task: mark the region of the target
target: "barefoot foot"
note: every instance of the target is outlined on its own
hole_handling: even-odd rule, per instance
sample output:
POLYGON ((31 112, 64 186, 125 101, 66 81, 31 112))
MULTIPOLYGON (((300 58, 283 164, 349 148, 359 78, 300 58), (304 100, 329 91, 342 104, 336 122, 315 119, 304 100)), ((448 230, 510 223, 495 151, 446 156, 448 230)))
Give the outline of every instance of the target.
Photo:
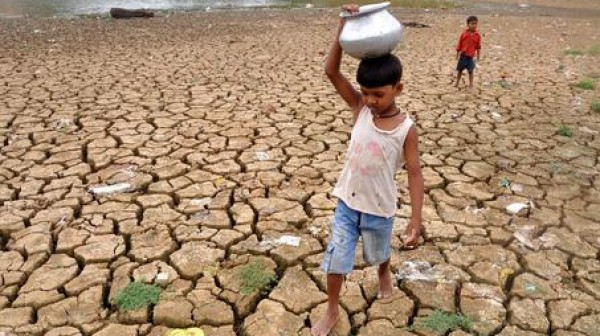
POLYGON ((339 311, 331 311, 328 309, 326 313, 311 329, 311 336, 327 336, 335 325, 339 317, 339 311))
POLYGON ((392 294, 392 283, 391 272, 387 268, 384 270, 380 270, 379 273, 379 291, 377 297, 379 299, 384 299, 390 297, 392 294))

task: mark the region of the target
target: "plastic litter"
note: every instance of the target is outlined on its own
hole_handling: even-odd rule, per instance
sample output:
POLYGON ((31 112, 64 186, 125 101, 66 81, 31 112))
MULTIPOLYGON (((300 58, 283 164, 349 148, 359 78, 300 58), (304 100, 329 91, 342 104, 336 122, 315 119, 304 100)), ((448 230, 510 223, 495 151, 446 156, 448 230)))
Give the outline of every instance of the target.
POLYGON ((116 193, 125 192, 131 191, 132 187, 131 184, 127 183, 120 183, 116 184, 91 188, 90 191, 92 193, 97 197, 102 196, 109 196, 116 193))
POLYGON ((174 329, 168 332, 165 336, 203 336, 205 335, 202 329, 198 328, 190 328, 186 329, 174 329))
POLYGON ((510 214, 515 215, 517 214, 524 209, 531 209, 535 208, 533 202, 529 201, 525 203, 516 202, 518 203, 513 203, 509 204, 506 208, 506 211, 510 214))
POLYGON ((270 157, 268 153, 262 151, 258 151, 257 153, 256 151, 254 156, 256 160, 261 161, 265 161, 270 159, 270 157))
POLYGON ((510 181, 508 179, 504 178, 502 178, 499 182, 499 186, 506 189, 510 188, 510 181))
POLYGON ((493 119, 498 120, 502 118, 502 115, 496 112, 492 112, 491 114, 493 119))
POLYGON ((155 283, 159 285, 164 285, 168 284, 169 278, 169 274, 165 272, 160 272, 162 273, 158 273, 155 278, 155 283))
POLYGON ((502 268, 499 273, 498 276, 499 283, 501 288, 505 288, 508 280, 510 276, 514 274, 515 272, 512 268, 504 267, 506 268, 502 268))
POLYGON ((537 285, 530 283, 526 282, 524 285, 525 290, 529 292, 534 292, 539 290, 537 289, 539 289, 537 285))
POLYGON ((71 119, 61 119, 56 122, 56 124, 55 129, 61 131, 65 132, 69 130, 71 126, 75 125, 71 119))
POLYGON ((309 3, 307 4, 306 4, 305 8, 309 9, 314 7, 314 5, 309 3))
POLYGON ((421 261, 405 261, 398 270, 395 277, 399 280, 420 281, 445 282, 451 282, 453 281, 448 279, 445 275, 438 270, 433 269, 429 262, 421 261))
POLYGON ((299 237, 288 235, 284 235, 276 239, 269 239, 263 240, 260 244, 260 246, 265 246, 269 247, 285 245, 289 246, 298 247, 300 244, 301 238, 299 237))

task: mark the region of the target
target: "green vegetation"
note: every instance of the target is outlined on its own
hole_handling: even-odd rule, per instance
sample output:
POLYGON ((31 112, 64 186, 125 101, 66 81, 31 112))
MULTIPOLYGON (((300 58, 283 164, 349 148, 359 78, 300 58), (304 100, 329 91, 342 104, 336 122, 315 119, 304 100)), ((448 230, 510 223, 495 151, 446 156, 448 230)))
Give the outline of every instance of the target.
POLYGON ((577 83, 575 86, 581 89, 588 90, 594 90, 595 88, 595 84, 593 80, 591 79, 584 79, 577 83))
POLYGON ((570 50, 566 50, 565 53, 567 55, 576 56, 580 56, 584 54, 584 52, 578 49, 568 49, 570 50))
POLYGON ((600 113, 600 102, 592 102, 590 107, 593 112, 600 113))
POLYGON ((149 306, 149 305, 158 303, 160 297, 161 289, 160 287, 139 282, 132 282, 126 286, 123 290, 118 293, 115 300, 115 304, 118 306, 119 310, 126 311, 135 310, 149 306))
POLYGON ((572 137, 573 133, 571 129, 567 126, 563 125, 561 125, 558 130, 557 133, 562 136, 568 137, 572 137))
POLYGON ((471 333, 473 329, 472 322, 469 318, 462 315, 456 314, 451 314, 444 312, 440 310, 436 310, 430 315, 425 318, 419 322, 419 326, 423 328, 431 331, 439 335, 443 335, 451 331, 459 330, 460 329, 471 333))
POLYGON ((275 275, 260 262, 251 262, 243 267, 240 272, 239 275, 242 285, 241 292, 242 295, 248 295, 255 292, 259 292, 263 293, 269 289, 275 283, 276 279, 275 275))

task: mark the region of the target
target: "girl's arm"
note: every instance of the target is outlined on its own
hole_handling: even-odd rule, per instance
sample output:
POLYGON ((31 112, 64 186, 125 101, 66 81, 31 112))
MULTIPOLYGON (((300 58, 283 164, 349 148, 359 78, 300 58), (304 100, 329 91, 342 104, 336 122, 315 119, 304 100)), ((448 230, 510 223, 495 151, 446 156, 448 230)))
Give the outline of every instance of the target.
POLYGON ((424 179, 421 171, 418 148, 418 138, 416 129, 413 125, 408 133, 404 145, 404 152, 406 164, 406 168, 408 173, 409 190, 411 201, 411 205, 412 211, 411 218, 406 230, 406 237, 403 244, 407 247, 412 248, 417 247, 422 225, 422 209, 424 197, 424 179))
MULTIPOLYGON (((343 28, 345 21, 342 17, 340 21, 335 39, 333 42, 325 64, 325 72, 330 81, 340 95, 352 109, 353 115, 353 121, 356 121, 359 112, 361 107, 362 101, 360 93, 356 90, 345 76, 341 73, 340 68, 342 54, 342 50, 339 41, 339 36, 343 28)), ((358 5, 344 5, 341 9, 353 13, 358 11, 358 5)))

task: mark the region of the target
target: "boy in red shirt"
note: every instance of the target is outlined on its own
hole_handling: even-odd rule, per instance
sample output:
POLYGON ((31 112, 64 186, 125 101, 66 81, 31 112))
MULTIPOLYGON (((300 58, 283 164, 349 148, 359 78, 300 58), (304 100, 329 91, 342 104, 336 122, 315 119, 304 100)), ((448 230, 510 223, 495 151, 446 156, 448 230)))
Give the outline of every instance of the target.
POLYGON ((469 88, 473 88, 473 71, 475 67, 475 63, 473 59, 476 55, 478 62, 480 57, 481 37, 477 29, 478 19, 474 16, 469 16, 467 19, 467 28, 460 36, 458 44, 456 48, 457 52, 457 74, 456 87, 458 87, 462 74, 463 70, 467 70, 469 74, 469 88))

